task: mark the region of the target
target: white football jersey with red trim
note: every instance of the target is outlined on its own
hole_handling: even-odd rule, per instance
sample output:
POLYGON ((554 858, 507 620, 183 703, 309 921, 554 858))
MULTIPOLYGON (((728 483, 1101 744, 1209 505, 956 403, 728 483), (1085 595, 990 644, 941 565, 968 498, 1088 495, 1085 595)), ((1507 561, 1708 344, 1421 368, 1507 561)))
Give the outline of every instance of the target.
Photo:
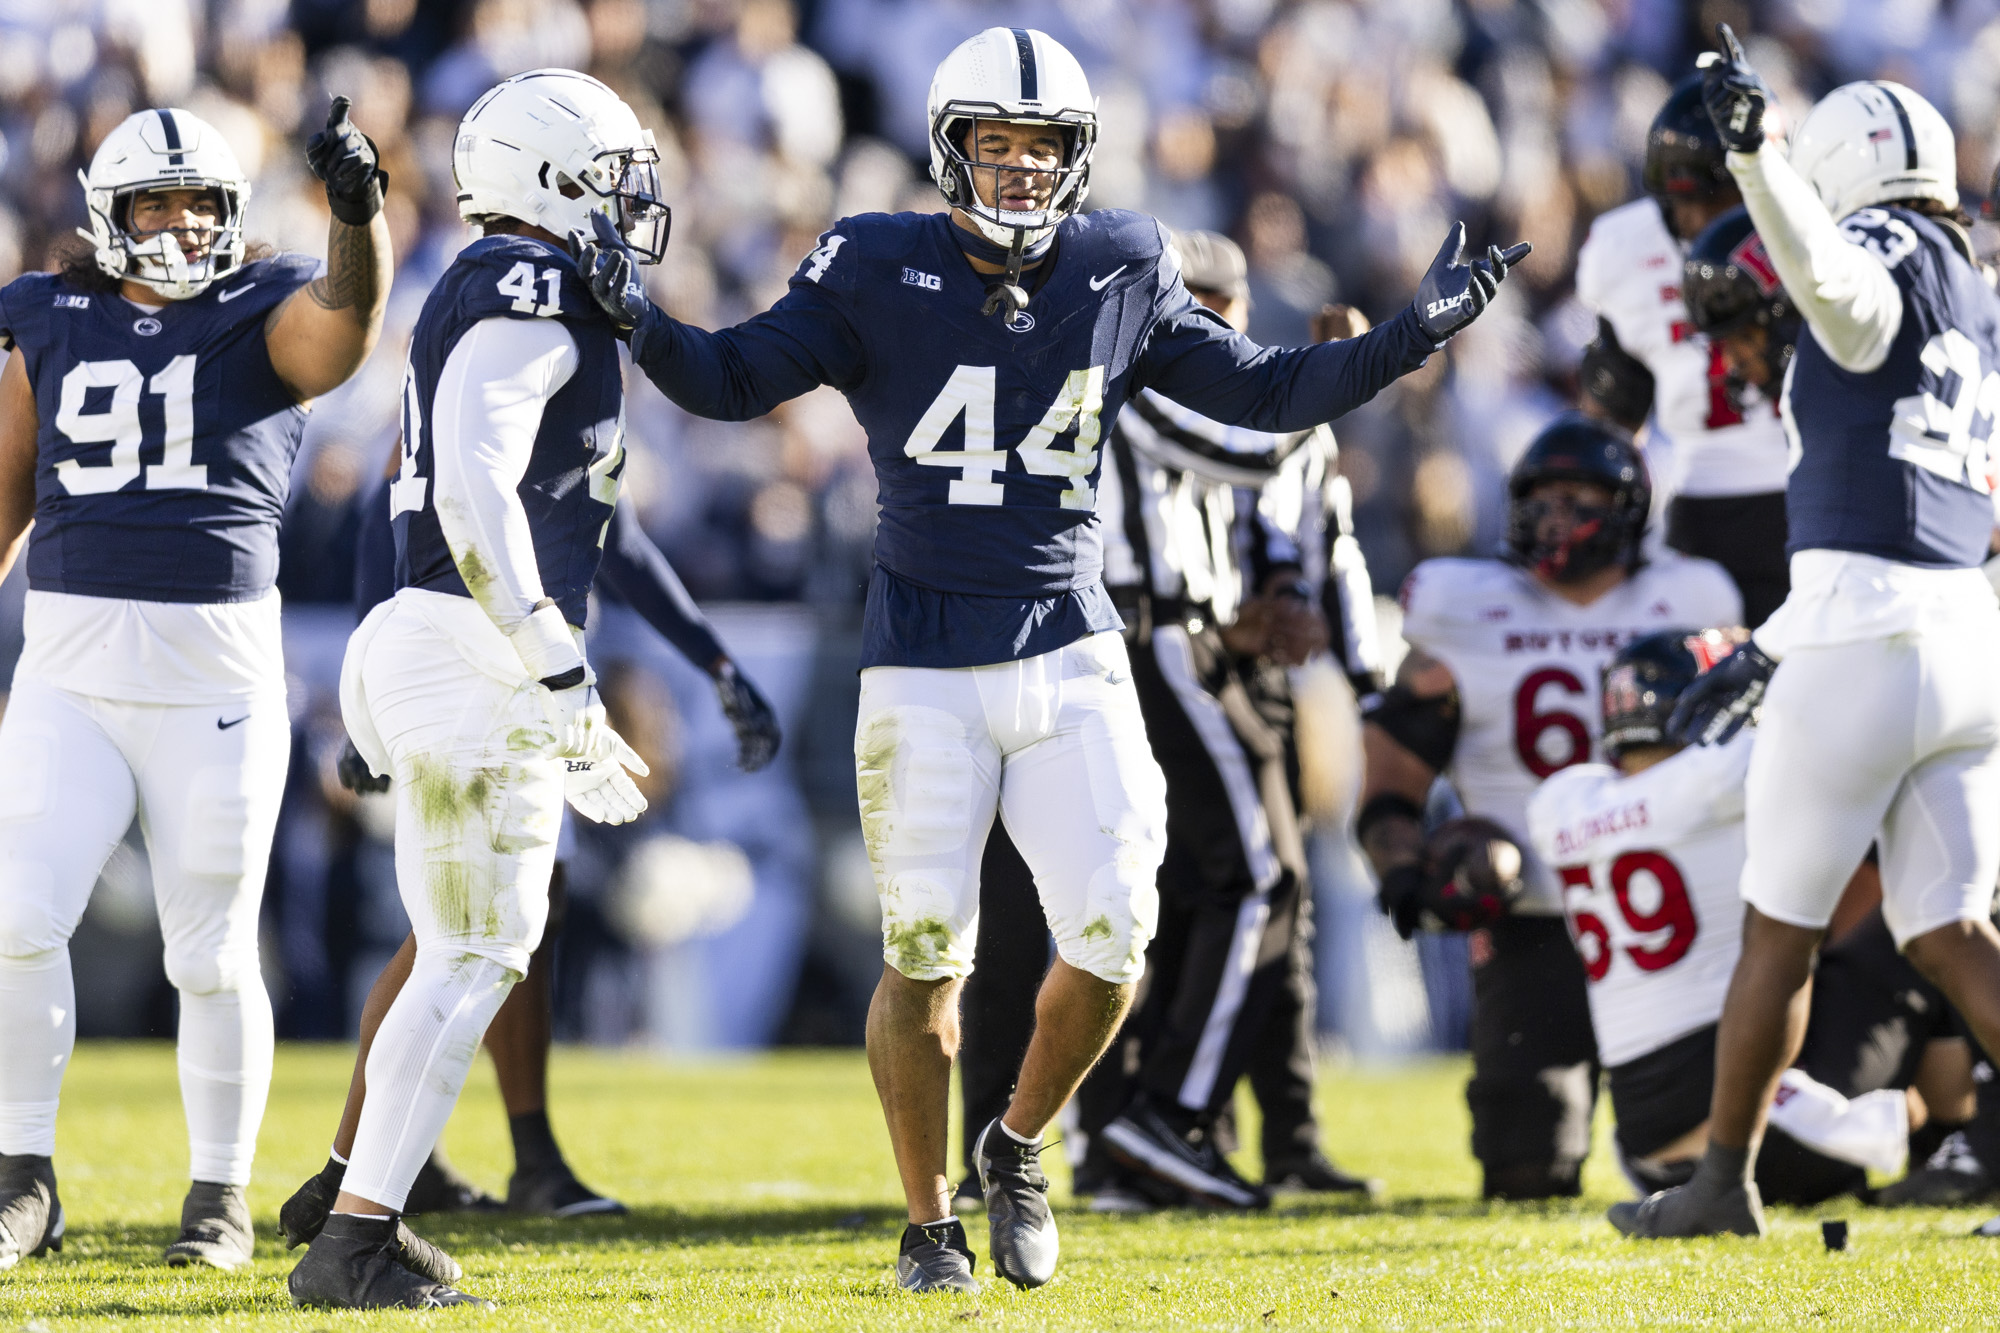
POLYGON ((1667 552, 1588 606, 1578 606, 1547 590, 1521 567, 1495 559, 1432 559, 1419 564, 1403 586, 1404 639, 1449 668, 1457 684, 1462 709, 1456 746, 1446 773, 1468 813, 1491 818, 1516 833, 1524 849, 1528 888, 1514 909, 1524 914, 1557 916, 1563 910, 1556 879, 1527 844, 1525 815, 1529 798, 1544 779, 1566 767, 1593 761, 1601 728, 1599 698, 1601 671, 1615 653, 1633 640, 1662 630, 1739 624, 1741 597, 1725 572, 1712 561, 1667 552))
POLYGON ((1560 880, 1571 932, 1585 967, 1592 1018, 1601 1060, 1609 1067, 1633 1061, 1717 1020, 1740 949, 1743 906, 1738 888, 1744 861, 1743 790, 1754 732, 1747 728, 1725 745, 1687 749, 1629 778, 1603 764, 1573 766, 1551 777, 1531 798, 1526 816, 1534 848, 1560 880))
POLYGON ((1655 484, 1677 495, 1720 496, 1783 492, 1789 468, 1787 444, 1776 401, 1745 385, 1732 401, 1720 348, 1693 329, 1681 294, 1684 249, 1670 234, 1655 200, 1642 198, 1600 215, 1593 223, 1578 256, 1575 284, 1579 300, 1609 323, 1623 349, 1653 372, 1656 390, 1648 434, 1666 437, 1648 442, 1649 454, 1671 453, 1671 476, 1655 476, 1655 484))

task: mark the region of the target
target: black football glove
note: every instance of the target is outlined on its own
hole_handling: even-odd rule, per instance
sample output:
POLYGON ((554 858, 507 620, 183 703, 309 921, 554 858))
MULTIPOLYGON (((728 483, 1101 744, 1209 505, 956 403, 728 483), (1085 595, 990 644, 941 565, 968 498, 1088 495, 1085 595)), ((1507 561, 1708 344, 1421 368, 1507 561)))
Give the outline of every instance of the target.
POLYGON ((1496 246, 1489 246, 1485 256, 1470 263, 1463 262, 1466 232, 1463 222, 1456 223, 1419 286, 1414 304, 1418 325, 1429 338, 1440 343, 1471 323, 1487 307, 1510 268, 1531 253, 1532 245, 1524 242, 1503 251, 1496 246))
POLYGON ((1679 744, 1710 745, 1726 742, 1750 720, 1762 701, 1778 663, 1748 641, 1700 676, 1683 691, 1666 725, 1667 738, 1679 744))
POLYGON ((1380 910, 1389 917, 1400 938, 1409 940, 1421 924, 1429 877, 1420 863, 1412 863, 1389 870, 1381 876, 1377 900, 1380 910))
POLYGON ((381 211, 389 176, 380 169, 377 145, 347 119, 351 101, 346 96, 333 97, 326 125, 309 139, 306 149, 306 161, 313 174, 325 183, 330 209, 336 219, 349 226, 365 226, 381 211))
POLYGON ((343 748, 336 762, 336 774, 343 787, 357 795, 386 792, 392 783, 390 777, 375 775, 350 738, 344 741, 343 748))
POLYGON ((725 660, 714 678, 720 706, 735 731, 739 747, 738 765, 744 772, 755 772, 769 765, 777 754, 782 738, 779 723, 771 706, 748 678, 740 673, 733 662, 725 660))
POLYGON ((580 230, 571 231, 569 246, 578 271, 590 293, 620 334, 631 332, 652 308, 640 278, 635 256, 620 233, 605 214, 593 212, 589 218, 593 235, 587 236, 580 230))
POLYGON ((1757 153, 1765 142, 1763 119, 1770 96, 1768 88, 1748 64, 1742 48, 1727 23, 1718 23, 1717 32, 1725 53, 1705 52, 1697 62, 1704 75, 1703 103, 1726 149, 1743 153, 1757 153))

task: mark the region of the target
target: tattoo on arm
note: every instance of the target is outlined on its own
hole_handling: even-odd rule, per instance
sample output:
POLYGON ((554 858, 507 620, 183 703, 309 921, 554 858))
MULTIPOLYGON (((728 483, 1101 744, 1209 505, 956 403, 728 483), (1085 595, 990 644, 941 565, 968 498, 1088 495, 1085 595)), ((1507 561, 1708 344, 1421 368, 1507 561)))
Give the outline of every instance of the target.
POLYGON ((327 272, 309 282, 306 291, 315 304, 328 311, 355 310, 357 319, 366 321, 374 310, 381 292, 382 274, 372 232, 368 225, 352 226, 335 220, 330 226, 327 272))

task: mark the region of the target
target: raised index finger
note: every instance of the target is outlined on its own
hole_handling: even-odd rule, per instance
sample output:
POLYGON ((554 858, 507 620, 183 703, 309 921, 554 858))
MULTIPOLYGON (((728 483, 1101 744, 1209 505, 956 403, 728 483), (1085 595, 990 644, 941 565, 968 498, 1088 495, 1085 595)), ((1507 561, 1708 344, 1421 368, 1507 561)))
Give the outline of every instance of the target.
POLYGON ((343 95, 337 95, 332 98, 326 127, 329 132, 338 132, 348 120, 351 99, 343 95))
POLYGON ((1747 58, 1743 49, 1730 26, 1725 22, 1719 22, 1717 26, 1718 35, 1732 63, 1747 66, 1747 58))

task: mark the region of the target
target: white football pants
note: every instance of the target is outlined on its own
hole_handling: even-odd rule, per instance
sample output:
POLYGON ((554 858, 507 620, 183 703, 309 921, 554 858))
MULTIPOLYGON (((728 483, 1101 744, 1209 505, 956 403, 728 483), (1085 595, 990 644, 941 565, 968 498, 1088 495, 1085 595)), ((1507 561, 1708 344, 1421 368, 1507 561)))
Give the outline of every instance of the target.
POLYGON ((972 969, 978 921, 980 863, 996 809, 1032 873, 1060 956, 1071 965, 1114 984, 1138 980, 1158 916, 1157 873, 1165 853, 1165 782, 1148 742, 1122 637, 1107 631, 1033 658, 996 665, 953 669, 879 667, 863 670, 855 748, 861 821, 881 901, 885 962, 913 981, 965 977, 972 969))
POLYGON ((1879 840, 1884 917, 1899 947, 1934 928, 1989 915, 2000 863, 2000 615, 1975 611, 1949 619, 1933 618, 1918 632, 1831 646, 1793 649, 1781 660, 1764 701, 1746 784, 1746 861, 1741 880, 1744 899, 1772 919, 1807 928, 1823 928, 1871 842, 1879 840))
POLYGON ((180 994, 178 1061, 194 1180, 247 1185, 270 1080, 273 1042, 271 1009, 260 972, 257 934, 260 903, 289 760, 290 722, 282 693, 226 704, 177 705, 119 702, 73 693, 33 680, 17 682, 0 725, 0 1153, 51 1155, 62 1078, 75 1042, 74 991, 68 946, 102 868, 137 813, 148 848, 168 977, 180 994))
POLYGON ((350 735, 376 771, 394 775, 397 804, 395 847, 399 892, 416 936, 417 956, 411 976, 383 1020, 366 1064, 367 1099, 343 1187, 351 1193, 398 1210, 451 1113, 487 1027, 514 983, 524 975, 543 930, 564 798, 562 761, 546 754, 550 724, 511 644, 471 599, 407 589, 372 612, 351 638, 342 668, 342 709, 350 735))

